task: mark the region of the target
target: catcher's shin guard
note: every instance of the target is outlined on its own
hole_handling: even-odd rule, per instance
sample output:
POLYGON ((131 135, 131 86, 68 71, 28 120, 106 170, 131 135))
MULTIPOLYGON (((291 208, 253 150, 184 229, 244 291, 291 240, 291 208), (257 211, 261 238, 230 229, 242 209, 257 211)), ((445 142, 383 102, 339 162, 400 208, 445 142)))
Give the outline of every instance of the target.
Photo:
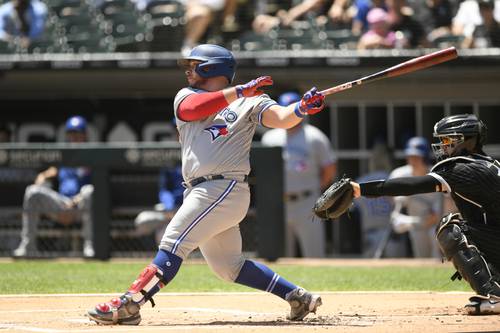
POLYGON ((470 285, 474 291, 480 295, 486 296, 493 295, 500 296, 500 286, 495 277, 498 276, 494 270, 487 262, 477 247, 469 242, 464 232, 465 222, 459 214, 449 214, 441 220, 436 236, 440 247, 445 257, 452 262, 458 272, 470 285))

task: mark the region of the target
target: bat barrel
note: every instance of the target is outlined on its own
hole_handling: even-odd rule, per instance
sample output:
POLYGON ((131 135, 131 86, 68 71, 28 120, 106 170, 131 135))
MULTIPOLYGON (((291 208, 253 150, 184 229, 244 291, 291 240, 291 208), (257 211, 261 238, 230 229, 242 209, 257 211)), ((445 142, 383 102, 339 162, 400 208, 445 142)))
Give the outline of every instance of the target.
POLYGON ((438 51, 422 56, 409 60, 397 65, 362 78, 320 91, 324 95, 329 95, 350 89, 355 86, 370 83, 381 79, 398 76, 423 69, 445 62, 455 59, 458 57, 457 51, 454 46, 446 49, 438 51))
POLYGON ((388 77, 392 77, 401 75, 423 69, 445 62, 455 59, 458 57, 457 51, 454 46, 446 49, 438 51, 422 56, 412 59, 390 68, 384 71, 388 77))

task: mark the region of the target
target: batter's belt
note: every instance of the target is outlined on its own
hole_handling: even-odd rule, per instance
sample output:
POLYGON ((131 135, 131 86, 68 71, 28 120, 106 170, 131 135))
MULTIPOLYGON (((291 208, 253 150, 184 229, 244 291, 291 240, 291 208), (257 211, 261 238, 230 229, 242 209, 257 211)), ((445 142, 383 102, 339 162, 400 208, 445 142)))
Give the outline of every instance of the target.
POLYGON ((220 180, 224 179, 233 180, 240 182, 248 182, 248 175, 237 176, 235 175, 228 175, 226 176, 219 174, 215 175, 211 175, 199 177, 193 179, 189 181, 185 182, 182 183, 182 186, 186 188, 190 188, 198 185, 204 182, 214 180, 220 180))
POLYGON ((308 198, 309 197, 313 194, 313 191, 309 190, 304 190, 306 191, 297 192, 293 192, 285 193, 284 196, 284 201, 287 202, 292 202, 297 201, 308 198))

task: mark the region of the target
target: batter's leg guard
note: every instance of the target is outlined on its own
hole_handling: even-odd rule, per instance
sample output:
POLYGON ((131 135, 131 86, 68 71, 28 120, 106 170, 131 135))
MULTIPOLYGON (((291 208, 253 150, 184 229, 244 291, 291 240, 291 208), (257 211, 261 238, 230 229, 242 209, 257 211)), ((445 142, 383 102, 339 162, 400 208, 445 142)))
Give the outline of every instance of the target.
POLYGON ((139 311, 141 306, 149 300, 154 307, 155 304, 152 298, 161 288, 171 281, 176 274, 182 262, 181 258, 167 251, 160 250, 152 263, 146 267, 132 284, 127 292, 119 298, 115 298, 108 302, 98 304, 95 308, 88 311, 88 315, 90 319, 100 324, 110 325, 114 324, 129 325, 139 325, 141 318, 139 311))
POLYGON ((492 314, 491 307, 487 304, 494 295, 495 306, 500 296, 500 286, 497 280, 498 275, 492 266, 488 264, 478 248, 470 242, 464 232, 467 228, 465 221, 461 218, 460 214, 450 214, 441 220, 436 236, 442 252, 447 259, 452 262, 460 276, 464 278, 478 295, 478 296, 471 298, 471 302, 466 307, 467 312, 471 314, 481 314, 481 308, 488 309, 484 314, 492 314), (482 300, 486 301, 484 306, 481 307, 482 300), (479 302, 479 306, 475 305, 479 302))

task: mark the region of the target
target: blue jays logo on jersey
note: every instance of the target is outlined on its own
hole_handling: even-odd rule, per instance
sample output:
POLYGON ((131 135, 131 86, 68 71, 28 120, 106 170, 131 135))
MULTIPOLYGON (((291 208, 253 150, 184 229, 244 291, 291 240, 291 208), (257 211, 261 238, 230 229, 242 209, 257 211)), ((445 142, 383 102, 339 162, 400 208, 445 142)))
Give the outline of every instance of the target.
POLYGON ((225 136, 229 134, 228 127, 227 129, 227 124, 216 124, 204 129, 206 131, 210 133, 212 138, 212 142, 216 140, 218 138, 222 136, 225 136))

